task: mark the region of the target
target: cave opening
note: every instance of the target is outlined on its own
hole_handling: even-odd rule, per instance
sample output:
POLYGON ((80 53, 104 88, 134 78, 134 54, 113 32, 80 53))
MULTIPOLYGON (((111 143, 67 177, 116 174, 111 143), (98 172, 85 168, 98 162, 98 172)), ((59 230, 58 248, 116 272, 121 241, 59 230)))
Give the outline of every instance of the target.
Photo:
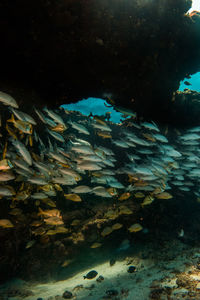
POLYGON ((189 88, 191 90, 195 91, 200 92, 200 72, 198 72, 192 75, 188 77, 190 78, 186 78, 180 82, 179 91, 183 91, 187 88, 189 88))
POLYGON ((124 119, 121 113, 116 111, 114 108, 103 99, 90 97, 91 98, 84 99, 78 102, 69 104, 64 104, 60 106, 64 108, 64 109, 72 111, 78 111, 80 112, 84 115, 91 115, 95 116, 96 115, 101 116, 105 118, 114 123, 119 123, 124 119))

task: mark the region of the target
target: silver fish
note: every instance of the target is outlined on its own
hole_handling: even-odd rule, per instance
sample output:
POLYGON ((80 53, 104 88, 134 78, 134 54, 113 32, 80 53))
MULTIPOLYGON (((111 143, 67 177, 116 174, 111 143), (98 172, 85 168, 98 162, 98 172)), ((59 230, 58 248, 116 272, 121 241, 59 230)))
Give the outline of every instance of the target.
POLYGON ((15 99, 11 96, 5 93, 0 91, 0 102, 1 102, 5 105, 10 106, 14 108, 18 108, 19 107, 15 99))
POLYGON ((45 185, 49 183, 44 179, 39 177, 32 177, 27 180, 27 181, 33 184, 40 185, 45 185))
POLYGON ((168 139, 164 136, 160 134, 153 134, 153 137, 157 140, 161 142, 168 143, 168 139))
POLYGON ((98 172, 103 175, 112 175, 110 176, 115 175, 115 172, 112 170, 108 169, 104 169, 98 172))
POLYGON ((13 196, 13 194, 12 190, 6 187, 0 186, 0 196, 5 196, 6 197, 13 196))
POLYGON ((39 193, 35 193, 31 195, 31 198, 36 199, 43 199, 47 198, 46 194, 41 192, 37 192, 39 193))
POLYGON ((198 127, 194 127, 188 130, 188 132, 195 133, 196 132, 200 132, 200 126, 196 126, 198 127))
POLYGON ((78 168, 82 170, 89 170, 93 171, 96 170, 100 170, 103 168, 99 165, 91 162, 85 162, 87 161, 83 162, 82 162, 78 164, 78 168))
POLYGON ((82 133, 88 135, 90 134, 86 127, 76 122, 72 122, 70 121, 68 122, 72 127, 73 128, 82 133))
POLYGON ((136 113, 131 110, 118 106, 114 106, 114 109, 119 112, 125 115, 130 116, 134 118, 136 118, 137 114, 136 116, 136 113))
POLYGON ((200 135, 193 133, 190 133, 180 136, 180 139, 186 141, 188 141, 200 139, 200 135))
POLYGON ((46 130, 47 130, 49 134, 57 140, 61 142, 65 142, 65 140, 62 135, 54 131, 52 131, 47 128, 46 130))
POLYGON ((113 130, 108 126, 97 123, 92 123, 92 126, 96 129, 100 129, 98 130, 110 132, 113 130))
POLYGON ((61 154, 49 151, 48 155, 59 162, 64 163, 62 164, 67 164, 68 163, 64 156, 61 154))
POLYGON ((31 174, 34 172, 29 168, 29 166, 25 161, 21 160, 12 160, 13 163, 18 167, 26 171, 31 174))
POLYGON ((51 119, 47 117, 45 117, 45 120, 46 124, 50 126, 50 127, 54 127, 58 124, 55 122, 51 119))
POLYGON ((125 186, 119 182, 117 181, 112 181, 110 182, 109 183, 110 188, 111 187, 120 189, 125 188, 125 186))
POLYGON ((80 180, 81 177, 80 176, 77 172, 71 169, 65 168, 60 168, 58 169, 61 174, 68 175, 74 178, 76 178, 80 180))
POLYGON ((93 193, 98 196, 111 198, 112 197, 103 186, 98 186, 92 189, 92 193, 93 193))
POLYGON ((13 108, 10 108, 10 109, 12 112, 19 120, 27 122, 33 125, 36 125, 37 124, 35 120, 29 115, 26 113, 13 108))
POLYGON ((57 176, 59 177, 54 177, 52 178, 52 182, 57 183, 63 185, 73 185, 77 184, 77 183, 73 177, 68 178, 70 177, 68 176, 69 177, 65 176, 61 177, 57 176))
POLYGON ((26 161, 28 165, 32 165, 32 159, 30 154, 26 147, 19 141, 17 140, 11 139, 12 144, 15 146, 18 151, 22 156, 25 161, 26 161))
POLYGON ((40 162, 33 162, 34 166, 40 170, 42 172, 44 172, 49 173, 50 171, 50 169, 47 164, 40 162))
POLYGON ((107 166, 114 167, 114 163, 108 159, 106 159, 102 161, 102 165, 103 164, 107 166))
POLYGON ((81 139, 75 137, 75 140, 81 144, 85 144, 86 145, 91 146, 91 145, 88 141, 81 139))
POLYGON ((94 152, 91 147, 90 147, 86 145, 76 145, 78 146, 73 146, 72 145, 71 150, 79 153, 88 154, 88 155, 90 154, 94 154, 94 152))
POLYGON ((10 181, 11 180, 15 179, 15 177, 13 173, 9 171, 3 171, 5 172, 0 172, 0 182, 10 181))
POLYGON ((34 108, 35 111, 41 121, 45 124, 46 124, 46 122, 44 114, 40 111, 38 109, 34 108))
POLYGON ((53 111, 49 109, 45 108, 43 109, 56 123, 61 124, 65 127, 65 124, 62 118, 57 114, 53 111))
MULTIPOLYGON (((23 169, 19 168, 15 168, 15 172, 18 174, 22 175, 23 177, 28 178, 30 177, 30 173, 23 169)), ((21 181, 23 180, 18 180, 21 181)), ((23 179, 24 181, 24 178, 23 179)))
POLYGON ((134 136, 130 136, 126 137, 129 138, 127 139, 139 145, 144 146, 151 146, 151 143, 146 141, 147 140, 144 140, 140 138, 139 138, 136 136, 132 137, 134 136))
POLYGON ((124 148, 129 148, 129 145, 125 142, 127 141, 121 140, 112 140, 112 143, 119 147, 124 148))
POLYGON ((106 148, 102 146, 98 146, 97 149, 102 151, 107 155, 114 155, 114 152, 110 149, 106 148))
POLYGON ((152 130, 154 130, 158 132, 160 131, 156 124, 154 122, 154 124, 146 122, 144 122, 140 124, 147 129, 152 130))
POLYGON ((82 193, 89 193, 93 190, 89 187, 84 185, 80 185, 82 186, 78 186, 72 189, 71 188, 71 192, 75 193, 79 193, 77 194, 82 193))
POLYGON ((182 191, 186 191, 189 192, 190 190, 190 188, 188 187, 184 187, 182 186, 177 188, 180 188, 178 189, 182 191))
POLYGON ((154 152, 149 149, 143 149, 142 150, 138 150, 136 151, 142 154, 149 155, 150 155, 154 153, 154 152))
POLYGON ((92 162, 102 162, 102 159, 96 155, 84 155, 86 156, 80 155, 79 157, 80 159, 92 162))
POLYGON ((152 171, 149 169, 145 167, 143 167, 137 166, 139 167, 134 167, 133 169, 135 173, 137 173, 145 175, 153 175, 152 171))

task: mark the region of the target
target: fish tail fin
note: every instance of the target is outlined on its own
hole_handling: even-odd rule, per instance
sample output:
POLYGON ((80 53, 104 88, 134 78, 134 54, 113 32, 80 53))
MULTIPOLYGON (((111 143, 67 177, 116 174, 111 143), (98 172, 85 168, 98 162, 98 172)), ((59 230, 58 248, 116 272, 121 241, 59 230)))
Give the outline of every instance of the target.
POLYGON ((39 207, 38 217, 39 216, 43 214, 43 210, 39 207))
POLYGON ((12 112, 11 117, 11 118, 7 120, 7 122, 11 122, 11 123, 15 122, 14 115, 12 112))

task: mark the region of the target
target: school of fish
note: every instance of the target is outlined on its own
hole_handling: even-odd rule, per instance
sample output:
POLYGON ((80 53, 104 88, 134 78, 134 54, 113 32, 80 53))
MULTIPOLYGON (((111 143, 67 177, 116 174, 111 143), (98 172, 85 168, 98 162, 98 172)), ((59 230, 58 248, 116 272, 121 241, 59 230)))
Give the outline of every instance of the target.
MULTIPOLYGON (((57 206, 57 198, 63 196, 63 200, 75 205, 84 205, 88 197, 96 202, 100 198, 105 200, 109 203, 118 203, 117 208, 109 209, 104 213, 104 220, 112 220, 116 222, 101 229, 100 237, 104 237, 116 230, 121 229, 124 225, 115 221, 119 216, 133 214, 132 208, 126 205, 126 201, 139 201, 142 208, 150 204, 156 199, 171 199, 174 192, 193 192, 199 199, 200 191, 198 184, 200 176, 200 126, 188 129, 183 132, 175 130, 170 144, 167 137, 167 129, 163 134, 154 122, 136 122, 135 114, 121 108, 115 108, 127 117, 126 122, 115 124, 96 116, 89 117, 62 109, 52 110, 45 107, 42 109, 34 108, 31 115, 23 112, 14 98, 6 93, 0 92, 0 106, 1 110, 0 117, 0 200, 9 204, 9 213, 8 217, 0 216, 0 228, 14 228, 19 222, 23 223, 25 219, 23 212, 24 206, 29 205, 34 207, 28 226, 30 226, 32 235, 43 237, 44 242, 49 240, 49 236, 57 234, 73 234, 72 227, 80 225, 80 221, 75 219, 71 224, 65 224, 62 217, 62 213, 57 206), (173 188, 173 192, 169 192, 173 188)), ((142 230, 142 224, 136 223, 127 227, 127 231, 134 232, 142 230)), ((35 242, 34 238, 27 243, 26 248, 32 247, 35 242)), ((98 248, 102 244, 98 240, 90 248, 98 248)), ((104 221, 94 220, 99 224, 104 221)))

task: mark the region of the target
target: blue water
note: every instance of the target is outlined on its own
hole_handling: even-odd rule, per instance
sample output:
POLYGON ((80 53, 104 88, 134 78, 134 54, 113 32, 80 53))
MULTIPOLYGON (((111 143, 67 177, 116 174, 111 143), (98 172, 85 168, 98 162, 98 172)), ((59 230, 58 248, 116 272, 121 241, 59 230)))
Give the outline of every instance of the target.
POLYGON ((184 80, 180 82, 179 91, 183 91, 186 87, 187 88, 194 91, 200 92, 200 72, 193 74, 190 79, 185 78, 184 80), (185 80, 186 81, 190 83, 192 84, 190 85, 189 86, 184 84, 185 80))
POLYGON ((87 98, 89 99, 84 99, 76 103, 70 104, 67 105, 67 104, 62 105, 63 108, 68 110, 79 111, 83 114, 85 115, 89 115, 92 112, 93 115, 105 115, 106 112, 110 112, 111 114, 110 122, 111 121, 115 123, 120 123, 120 120, 122 120, 125 118, 122 118, 122 114, 114 110, 113 107, 107 107, 105 106, 109 104, 104 100, 99 98, 87 98))

